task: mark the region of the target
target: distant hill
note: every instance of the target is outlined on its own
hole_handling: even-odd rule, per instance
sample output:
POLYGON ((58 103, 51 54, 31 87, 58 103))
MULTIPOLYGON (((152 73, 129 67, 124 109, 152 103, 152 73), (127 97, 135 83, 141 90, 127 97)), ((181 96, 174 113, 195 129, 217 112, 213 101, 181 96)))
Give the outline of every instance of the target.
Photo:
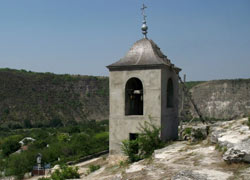
MULTIPOLYGON (((77 75, 58 75, 50 73, 38 73, 22 70, 4 69, 0 69, 0 127, 8 127, 12 128, 29 127, 56 126, 72 124, 89 120, 103 120, 108 119, 109 107, 109 81, 108 77, 83 76, 77 75)), ((233 80, 199 81, 194 81, 186 82, 186 85, 190 91, 196 104, 204 117, 223 119, 231 119, 246 116, 250 114, 250 79, 235 79, 233 80)), ((185 118, 191 119, 197 115, 194 110, 187 97, 183 103, 185 118)), ((180 103, 181 101, 181 90, 180 92, 180 103)))
POLYGON ((82 122, 88 120, 101 120, 108 119, 108 92, 109 94, 108 85, 108 77, 83 76, 77 75, 58 75, 50 73, 38 73, 22 70, 16 70, 5 68, 7 69, 0 69, 0 126, 7 126, 12 128, 25 127, 59 126, 60 125, 74 124, 78 122, 82 122))

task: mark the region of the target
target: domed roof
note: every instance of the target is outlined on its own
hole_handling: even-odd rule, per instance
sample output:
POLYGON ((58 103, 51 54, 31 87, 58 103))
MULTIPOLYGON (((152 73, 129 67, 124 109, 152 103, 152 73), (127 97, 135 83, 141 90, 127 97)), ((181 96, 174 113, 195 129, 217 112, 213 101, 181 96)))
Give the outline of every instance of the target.
POLYGON ((120 69, 124 69, 136 67, 151 68, 153 67, 170 66, 175 69, 179 71, 182 70, 174 66, 167 57, 163 54, 158 46, 151 40, 144 38, 135 43, 132 47, 124 57, 118 61, 108 66, 109 70, 120 69))

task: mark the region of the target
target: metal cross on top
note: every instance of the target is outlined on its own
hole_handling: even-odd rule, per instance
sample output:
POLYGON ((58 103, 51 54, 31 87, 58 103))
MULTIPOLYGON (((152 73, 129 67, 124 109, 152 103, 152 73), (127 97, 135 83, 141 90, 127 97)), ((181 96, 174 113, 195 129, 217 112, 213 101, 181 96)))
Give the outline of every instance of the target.
POLYGON ((144 22, 146 17, 145 12, 146 7, 147 8, 143 3, 142 9, 141 7, 142 13, 144 20, 144 22))
POLYGON ((146 24, 146 20, 145 9, 147 8, 143 3, 142 9, 141 7, 143 18, 143 24, 141 28, 142 32, 142 33, 144 36, 144 38, 147 38, 147 34, 148 26, 146 24))

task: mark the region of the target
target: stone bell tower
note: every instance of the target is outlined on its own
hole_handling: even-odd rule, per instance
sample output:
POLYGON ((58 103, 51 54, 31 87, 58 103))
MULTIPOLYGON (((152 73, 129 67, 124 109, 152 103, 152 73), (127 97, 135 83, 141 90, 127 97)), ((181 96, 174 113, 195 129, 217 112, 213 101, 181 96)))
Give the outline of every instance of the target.
POLYGON ((144 38, 136 42, 129 51, 123 58, 107 67, 110 72, 109 78, 110 100, 110 115, 109 119, 110 135, 109 142, 110 154, 117 154, 121 153, 121 142, 125 139, 135 139, 139 132, 139 125, 144 123, 144 121, 150 121, 159 127, 161 127, 161 139, 164 141, 177 139, 178 135, 178 75, 181 70, 180 68, 174 66, 167 57, 163 54, 158 46, 151 40, 147 39, 147 27, 144 12, 145 7, 143 4, 143 12, 144 20, 143 22, 142 31, 144 38))

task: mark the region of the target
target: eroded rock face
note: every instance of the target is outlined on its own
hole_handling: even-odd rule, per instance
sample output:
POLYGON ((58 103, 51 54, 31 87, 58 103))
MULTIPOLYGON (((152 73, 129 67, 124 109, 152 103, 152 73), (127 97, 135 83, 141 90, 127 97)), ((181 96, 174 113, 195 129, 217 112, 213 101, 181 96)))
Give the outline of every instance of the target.
MULTIPOLYGON (((250 114, 250 79, 239 79, 237 80, 218 80, 205 82, 198 85, 192 88, 191 91, 194 100, 204 117, 216 118, 221 119, 228 119, 239 118, 244 116, 250 114)), ((190 107, 191 113, 194 116, 198 116, 191 105, 190 107)))
POLYGON ((223 160, 225 160, 227 162, 231 163, 235 163, 242 162, 243 161, 246 154, 245 152, 237 149, 231 148, 229 148, 223 155, 223 160))
POLYGON ((237 162, 246 162, 250 163, 250 130, 248 126, 246 125, 247 118, 242 119, 224 122, 220 122, 213 125, 211 129, 211 136, 210 138, 211 142, 216 143, 220 146, 226 147, 227 151, 224 153, 223 158, 226 162, 232 163, 237 162))

